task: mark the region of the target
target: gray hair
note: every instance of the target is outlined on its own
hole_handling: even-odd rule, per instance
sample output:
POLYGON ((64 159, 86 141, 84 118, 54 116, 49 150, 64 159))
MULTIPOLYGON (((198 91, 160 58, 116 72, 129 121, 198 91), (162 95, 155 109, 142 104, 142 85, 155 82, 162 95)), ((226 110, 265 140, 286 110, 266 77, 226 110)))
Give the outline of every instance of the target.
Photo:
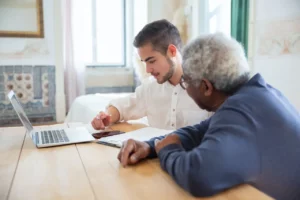
POLYGON ((243 47, 234 39, 228 37, 221 33, 215 33, 201 36, 189 43, 183 50, 183 70, 184 76, 191 78, 191 84, 197 87, 200 85, 201 80, 206 79, 210 81, 217 90, 226 93, 232 93, 242 85, 249 80, 250 74, 249 68, 243 47))

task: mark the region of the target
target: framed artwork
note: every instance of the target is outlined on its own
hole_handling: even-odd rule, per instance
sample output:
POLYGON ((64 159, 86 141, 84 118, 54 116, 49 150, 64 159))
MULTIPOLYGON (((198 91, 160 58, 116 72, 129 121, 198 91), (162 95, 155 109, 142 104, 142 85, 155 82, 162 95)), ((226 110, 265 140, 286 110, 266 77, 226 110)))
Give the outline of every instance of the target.
POLYGON ((43 0, 0 0, 0 37, 18 37, 39 38, 44 38, 43 13, 43 0))

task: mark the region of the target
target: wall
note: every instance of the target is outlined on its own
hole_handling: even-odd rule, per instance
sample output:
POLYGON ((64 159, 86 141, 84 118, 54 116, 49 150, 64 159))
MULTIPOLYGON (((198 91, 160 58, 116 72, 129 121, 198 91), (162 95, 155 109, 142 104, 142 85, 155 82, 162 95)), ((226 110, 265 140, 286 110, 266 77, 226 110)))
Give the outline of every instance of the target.
POLYGON ((256 0, 251 2, 251 8, 249 24, 249 62, 252 69, 253 73, 260 73, 265 77, 266 81, 283 92, 296 108, 300 111, 300 81, 299 77, 300 73, 300 0, 288 0, 284 1, 278 0, 264 0, 262 1, 256 0))
MULTIPOLYGON (((23 76, 28 75, 27 78, 32 76, 32 93, 31 90, 26 91, 23 95, 27 93, 33 97, 26 99, 20 97, 22 102, 25 107, 25 111, 36 118, 40 118, 50 113, 54 115, 53 119, 58 122, 63 121, 65 113, 65 103, 64 96, 62 59, 61 32, 61 17, 60 12, 61 6, 59 0, 50 1, 48 0, 44 0, 43 3, 44 27, 44 38, 0 38, 0 68, 2 68, 2 80, 0 75, 0 90, 1 88, 1 79, 2 81, 2 93, 0 92, 2 107, 9 103, 5 94, 8 90, 7 85, 8 78, 14 77, 6 74, 18 75, 18 79, 23 76), (52 89, 51 94, 47 93, 52 97, 41 97, 40 92, 45 92, 42 82, 39 85, 38 81, 43 81, 45 76, 45 73, 48 78, 49 85, 52 89), (31 103, 36 103, 40 102, 38 110, 31 109, 27 106, 31 103), (48 100, 49 105, 45 105, 45 102, 48 100)), ((12 79, 14 85, 21 88, 22 83, 12 79)), ((25 91, 19 88, 20 90, 25 91)))
POLYGON ((202 34, 211 33, 221 31, 226 34, 230 35, 230 0, 200 0, 166 0, 162 1, 158 0, 152 0, 148 2, 148 16, 149 22, 160 19, 164 18, 169 20, 175 24, 179 30, 181 34, 184 43, 202 34))
POLYGON ((132 92, 135 90, 134 75, 134 71, 132 67, 94 67, 90 65, 86 67, 85 72, 85 94, 106 93, 119 93, 132 92))
MULTIPOLYGON (((43 3, 44 25, 44 31, 45 35, 44 38, 4 38, 0 37, 0 65, 55 65, 55 54, 54 35, 53 6, 53 1, 44 0, 43 3)), ((26 21, 23 22, 26 23, 26 21)))
POLYGON ((187 0, 163 0, 165 1, 157 0, 149 0, 148 3, 148 21, 150 22, 161 19, 166 19, 172 22, 179 30, 183 43, 185 43, 190 39, 191 33, 191 23, 189 20, 189 9, 188 11, 189 5, 189 1, 187 0))

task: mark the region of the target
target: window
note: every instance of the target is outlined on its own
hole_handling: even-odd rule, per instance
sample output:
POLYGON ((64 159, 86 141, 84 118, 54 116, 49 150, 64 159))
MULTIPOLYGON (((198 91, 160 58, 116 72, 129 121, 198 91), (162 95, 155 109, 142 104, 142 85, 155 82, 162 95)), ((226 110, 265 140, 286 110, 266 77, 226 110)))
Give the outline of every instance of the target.
POLYGON ((93 40, 93 62, 97 63, 100 65, 104 65, 125 66, 126 60, 125 42, 126 34, 125 24, 126 14, 126 9, 125 0, 92 0, 92 11, 93 15, 92 22, 93 30, 92 28, 93 40))
POLYGON ((231 0, 191 0, 190 4, 193 7, 191 15, 191 20, 193 29, 192 30, 192 37, 196 37, 204 33, 209 33, 222 32, 225 34, 230 36, 231 28, 231 0))
POLYGON ((230 36, 231 24, 231 0, 210 0, 208 5, 209 9, 208 15, 209 25, 209 33, 214 33, 219 31, 230 36))
POLYGON ((126 30, 128 23, 126 24, 126 0, 84 0, 86 1, 79 0, 75 0, 72 7, 73 39, 76 44, 74 51, 75 59, 78 59, 83 62, 99 66, 126 66, 126 30))
POLYGON ((74 48, 74 58, 90 66, 113 66, 117 67, 127 66, 131 66, 134 49, 132 43, 134 37, 137 33, 147 22, 147 0, 72 0, 72 21, 74 48))

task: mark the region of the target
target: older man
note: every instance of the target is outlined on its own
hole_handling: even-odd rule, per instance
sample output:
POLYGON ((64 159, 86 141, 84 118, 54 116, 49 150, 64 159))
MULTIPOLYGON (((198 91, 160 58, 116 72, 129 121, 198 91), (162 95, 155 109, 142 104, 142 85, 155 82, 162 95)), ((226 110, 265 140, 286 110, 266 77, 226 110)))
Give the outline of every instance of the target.
POLYGON ((141 142, 130 140, 123 145, 118 157, 123 165, 133 164, 144 158, 158 156, 162 168, 169 173, 178 184, 195 196, 209 196, 237 185, 245 183, 250 184, 274 198, 283 200, 300 199, 300 119, 299 114, 282 93, 266 83, 262 76, 258 74, 250 78, 248 64, 241 45, 236 41, 221 34, 210 34, 199 38, 193 41, 183 50, 183 74, 182 85, 200 108, 216 112, 211 118, 199 124, 179 129, 163 138, 155 138, 146 142, 141 142))

